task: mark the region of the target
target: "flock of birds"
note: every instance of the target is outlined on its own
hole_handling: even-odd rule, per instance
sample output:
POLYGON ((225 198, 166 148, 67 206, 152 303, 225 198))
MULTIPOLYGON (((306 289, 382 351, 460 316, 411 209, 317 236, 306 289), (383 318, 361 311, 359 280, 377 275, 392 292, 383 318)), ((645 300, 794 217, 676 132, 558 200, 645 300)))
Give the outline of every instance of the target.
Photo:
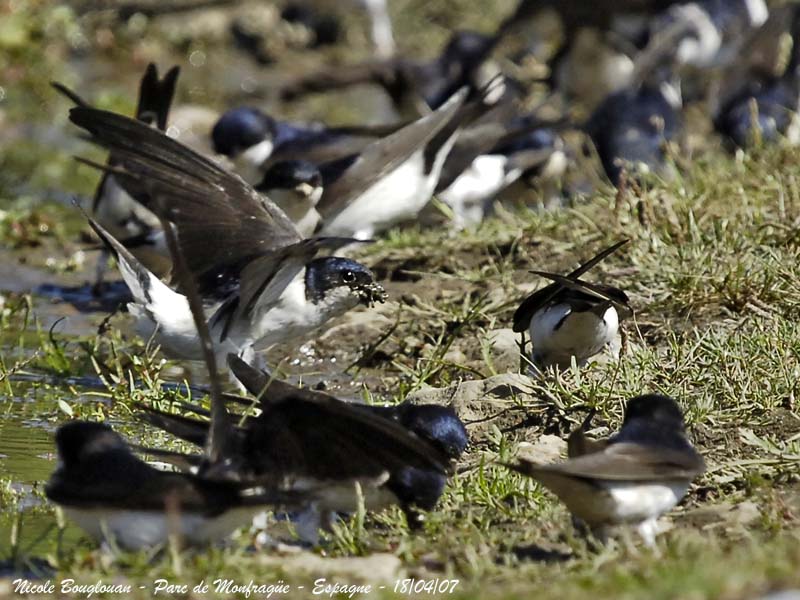
MULTIPOLYGON (((459 30, 435 60, 385 59, 300 77, 283 93, 287 99, 368 80, 384 87, 400 112, 421 109, 421 116, 389 126, 330 127, 283 122, 249 106, 225 111, 209 134, 216 157, 206 156, 164 133, 179 73, 177 66, 161 77, 151 64, 142 78, 135 118, 98 109, 61 84, 53 86, 74 102, 68 118, 110 154, 105 164, 79 159, 102 172, 88 221, 129 286, 133 301, 127 306, 143 338, 155 338, 166 356, 205 361, 210 381, 210 408, 186 402, 178 415, 139 405, 140 419, 198 448, 186 453, 132 445, 105 424, 73 420, 55 433, 60 464, 46 487, 47 496, 91 536, 130 550, 161 545, 174 533, 190 544, 214 543, 265 510, 284 511, 294 522, 302 540, 311 541, 340 514, 400 505, 412 529, 422 523, 422 512, 433 510, 469 440, 464 425, 452 408, 407 402, 394 406, 364 406, 278 380, 261 367, 259 351, 281 342, 308 339, 324 324, 351 309, 385 301, 386 292, 366 266, 347 256, 350 249, 418 216, 434 195, 449 206, 457 227, 482 220, 497 193, 515 181, 563 169, 566 159, 560 128, 518 108, 519 84, 485 68, 500 39, 545 8, 557 11, 564 24, 564 44, 552 58, 554 92, 577 31, 593 27, 610 46, 634 48, 626 83, 605 97, 584 126, 613 184, 665 168, 665 144, 681 131, 681 76, 737 62, 762 28, 778 25, 793 36, 800 25, 800 9, 768 9, 761 0, 609 0, 592 2, 523 0, 492 36, 459 30), (217 370, 225 364, 246 397, 223 392, 217 370), (137 452, 174 466, 172 470, 157 469, 137 456, 137 452)), ((526 460, 506 465, 550 488, 597 538, 604 538, 612 526, 634 525, 648 544, 654 544, 658 518, 678 503, 705 463, 687 439, 682 412, 674 399, 648 393, 628 401, 620 431, 604 441, 587 437, 591 417, 569 437, 567 461, 545 465, 526 460)), ((531 364, 540 371, 584 365, 618 341, 621 321, 633 313, 622 289, 581 279, 587 271, 626 243, 623 239, 566 275, 536 271, 551 282, 523 300, 514 316, 513 330, 531 336, 531 364)), ((752 70, 739 90, 720 103, 714 122, 737 147, 791 136, 800 96, 800 43, 794 46, 783 75, 757 76, 752 70)), ((98 283, 107 261, 98 262, 98 283)))

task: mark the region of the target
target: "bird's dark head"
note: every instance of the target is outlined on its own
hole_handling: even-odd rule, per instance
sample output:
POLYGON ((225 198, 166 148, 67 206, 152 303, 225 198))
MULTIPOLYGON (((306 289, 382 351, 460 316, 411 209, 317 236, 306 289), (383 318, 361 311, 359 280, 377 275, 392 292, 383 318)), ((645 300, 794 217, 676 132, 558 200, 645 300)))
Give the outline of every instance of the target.
POLYGON ((475 31, 463 30, 457 30, 451 37, 442 54, 442 59, 445 64, 458 64, 470 67, 476 66, 484 60, 493 42, 493 38, 488 37, 475 31))
MULTIPOLYGON (((410 431, 438 448, 452 460, 457 460, 468 446, 468 435, 463 424, 452 408, 433 404, 415 404, 406 402, 400 405, 388 408, 393 418, 410 431)), ((400 501, 406 513, 409 527, 414 528, 419 526, 419 517, 413 509, 432 510, 443 492, 447 479, 446 475, 438 471, 407 467, 393 473, 387 485, 400 501)))
POLYGON ((305 277, 306 291, 306 297, 316 304, 326 301, 342 300, 347 301, 355 300, 355 304, 360 303, 370 306, 376 302, 384 302, 387 297, 385 290, 380 284, 376 282, 372 273, 367 267, 353 260, 340 257, 324 257, 315 259, 308 264, 305 277))
POLYGON ((656 394, 647 394, 632 398, 627 402, 623 422, 623 428, 635 421, 646 421, 670 429, 684 430, 684 424, 683 413, 675 400, 667 396, 656 394))
MULTIPOLYGON (((564 144, 562 139, 553 129, 542 127, 521 134, 502 146, 499 146, 496 150, 503 154, 511 154, 517 152, 528 150, 539 150, 548 149, 559 150, 563 148, 564 144)), ((524 128, 524 123, 520 123, 519 126, 524 128)))
POLYGON ((723 129, 737 147, 750 148, 754 146, 759 138, 762 142, 775 142, 780 136, 780 130, 788 125, 790 121, 787 110, 778 104, 758 103, 755 110, 751 104, 756 101, 754 97, 749 97, 731 108, 722 118, 723 129))
POLYGON ((387 485, 398 499, 408 515, 409 526, 413 528, 415 523, 409 513, 412 507, 424 510, 432 510, 435 506, 444 489, 446 482, 446 477, 439 472, 407 467, 393 473, 387 485))
POLYGON ((107 425, 102 423, 82 421, 72 421, 60 427, 56 432, 56 445, 60 462, 67 468, 81 464, 91 460, 94 456, 105 453, 111 450, 127 450, 127 446, 124 440, 107 425))
POLYGON ((275 163, 265 172, 263 180, 255 189, 267 193, 271 190, 294 190, 301 198, 312 198, 316 196, 321 196, 323 183, 321 174, 317 166, 310 162, 302 160, 289 160, 275 163))
POLYGON ((261 144, 270 145, 270 152, 275 137, 276 123, 273 119, 258 109, 251 107, 238 107, 225 112, 216 123, 212 130, 212 140, 214 151, 230 158, 235 158, 244 152, 261 144))
POLYGON ((450 458, 454 460, 459 458, 468 445, 468 435, 463 423, 452 408, 433 404, 418 404, 406 403, 397 407, 397 418, 402 425, 422 438, 430 442, 439 448, 450 458))

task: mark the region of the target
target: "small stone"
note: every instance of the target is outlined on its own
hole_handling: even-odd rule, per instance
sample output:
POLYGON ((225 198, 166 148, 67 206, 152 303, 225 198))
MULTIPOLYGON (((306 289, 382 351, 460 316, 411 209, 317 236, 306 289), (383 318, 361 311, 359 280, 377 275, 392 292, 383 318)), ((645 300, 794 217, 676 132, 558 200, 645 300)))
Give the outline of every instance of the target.
POLYGON ((534 443, 522 442, 518 445, 517 458, 523 459, 542 464, 550 464, 562 461, 566 458, 567 446, 566 441, 557 436, 546 434, 540 436, 534 443))
POLYGON ((460 365, 464 365, 467 363, 468 359, 464 352, 456 348, 452 348, 443 356, 443 360, 450 363, 460 365))
POLYGON ((518 341, 519 337, 511 328, 504 328, 489 331, 486 336, 486 340, 490 347, 490 355, 492 366, 496 372, 500 373, 505 372, 515 372, 519 370, 520 361, 520 357, 518 341))
POLYGON ((460 382, 443 388, 423 388, 408 395, 407 400, 416 403, 430 403, 451 406, 465 424, 472 437, 477 440, 495 426, 512 429, 528 421, 531 415, 524 401, 538 400, 534 394, 535 384, 528 376, 514 373, 506 373, 485 379, 460 382))

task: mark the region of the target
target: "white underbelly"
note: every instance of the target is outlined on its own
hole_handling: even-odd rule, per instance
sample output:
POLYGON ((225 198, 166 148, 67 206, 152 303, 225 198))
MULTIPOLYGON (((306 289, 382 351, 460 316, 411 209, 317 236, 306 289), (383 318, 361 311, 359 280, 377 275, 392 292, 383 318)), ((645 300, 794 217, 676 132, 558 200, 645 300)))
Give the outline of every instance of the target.
POLYGON ((579 489, 574 489, 579 493, 558 494, 573 515, 593 527, 628 524, 638 524, 651 519, 656 519, 676 506, 688 489, 688 482, 682 481, 658 482, 633 482, 603 481, 597 483, 605 489, 605 493, 586 484, 579 489))
POLYGON ((232 160, 236 173, 240 175, 246 182, 252 185, 257 185, 263 178, 263 166, 266 161, 271 155, 274 148, 274 143, 270 140, 262 140, 262 141, 246 150, 232 160))
POLYGON ((359 239, 369 239, 374 235, 400 223, 415 219, 430 200, 438 182, 444 162, 457 138, 457 134, 453 134, 442 146, 434 159, 430 172, 426 175, 424 171, 425 163, 424 150, 417 151, 405 162, 375 184, 328 223, 323 230, 324 235, 350 236, 359 239))
POLYGON ((315 202, 309 199, 300 198, 298 193, 293 190, 270 190, 268 196, 289 218, 295 225, 300 233, 306 237, 311 237, 315 230, 319 220, 319 215, 315 208, 315 202))
POLYGON ((508 158, 502 155, 486 155, 475 158, 469 167, 446 189, 439 196, 447 205, 456 210, 462 206, 477 203, 482 203, 493 196, 507 185, 505 167, 508 158))
POLYGON ((553 364, 568 366, 573 355, 579 365, 601 351, 617 334, 619 326, 618 315, 613 306, 609 307, 600 319, 594 312, 572 312, 569 306, 565 304, 551 306, 536 313, 531 320, 530 333, 535 358, 546 365, 553 364))
POLYGON ((631 484, 614 482, 606 484, 614 503, 615 509, 613 515, 615 522, 628 523, 636 523, 651 518, 656 518, 675 507, 688 490, 688 482, 652 483, 643 484, 639 483, 631 484))
POLYGON ((182 512, 173 520, 172 516, 160 511, 119 511, 104 509, 81 509, 64 507, 65 514, 87 533, 99 541, 109 541, 126 550, 137 550, 166 544, 169 535, 173 532, 190 545, 203 545, 215 542, 228 536, 236 529, 249 523, 258 511, 258 507, 241 507, 229 510, 214 517, 208 517, 198 514, 182 512))
POLYGON ((374 234, 389 228, 396 224, 413 219, 429 200, 433 190, 427 183, 424 174, 424 157, 422 151, 418 151, 402 164, 367 190, 331 220, 324 228, 325 235, 352 236, 361 239, 368 239, 374 234))
MULTIPOLYGON (((293 311, 288 307, 279 305, 257 316, 253 321, 253 326, 249 328, 249 332, 241 331, 240 335, 249 337, 258 349, 265 349, 276 344, 303 337, 325 324, 323 319, 314 317, 322 315, 307 315, 293 311)), ((233 337, 237 338, 237 333, 233 332, 233 337)))
MULTIPOLYGON (((136 332, 144 340, 152 339, 160 346, 163 353, 170 358, 188 360, 204 360, 203 352, 192 315, 177 311, 170 314, 162 310, 157 317, 157 322, 140 305, 128 304, 129 311, 136 319, 136 332)), ((248 342, 228 336, 224 341, 219 341, 222 334, 222 323, 211 329, 211 336, 216 356, 224 358, 228 352, 238 354, 248 342)), ((190 310, 187 303, 186 310, 190 310)))

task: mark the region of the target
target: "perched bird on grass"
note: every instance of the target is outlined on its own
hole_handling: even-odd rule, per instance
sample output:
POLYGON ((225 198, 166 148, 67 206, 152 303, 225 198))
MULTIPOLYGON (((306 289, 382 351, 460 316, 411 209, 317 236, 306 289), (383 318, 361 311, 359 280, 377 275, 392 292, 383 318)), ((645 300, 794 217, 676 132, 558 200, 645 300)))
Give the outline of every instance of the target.
MULTIPOLYGON (((460 457, 469 441, 463 424, 452 409, 443 406, 405 403, 394 406, 375 406, 341 401, 326 393, 300 388, 270 377, 230 354, 228 359, 231 369, 246 389, 256 397, 255 406, 261 410, 260 415, 243 418, 237 431, 240 446, 246 450, 246 471, 256 478, 268 476, 275 460, 291 435, 313 437, 317 429, 327 430, 328 442, 320 443, 307 453, 310 461, 314 451, 320 453, 308 467, 319 467, 313 474, 315 480, 324 480, 326 472, 334 480, 340 470, 355 469, 360 462, 382 460, 385 450, 377 447, 367 451, 365 445, 371 443, 381 445, 377 437, 371 441, 367 434, 366 424, 379 430, 384 420, 385 436, 406 430, 417 441, 419 452, 431 458, 427 466, 411 453, 403 461, 395 460, 387 478, 379 483, 363 486, 365 509, 377 511, 392 505, 399 505, 406 515, 409 527, 416 528, 424 520, 419 511, 431 511, 442 493, 449 474, 444 466, 460 457), (280 415, 294 405, 297 412, 290 422, 280 415), (344 443, 348 428, 353 439, 344 443), (337 422, 341 422, 341 430, 335 429, 337 422), (363 447, 356 453, 356 446, 363 447)), ((318 529, 329 524, 336 513, 353 513, 359 506, 351 484, 343 486, 331 483, 330 487, 319 491, 316 499, 299 519, 304 525, 302 533, 307 540, 315 540, 318 529)), ((166 413, 145 407, 140 417, 147 422, 184 440, 202 446, 208 441, 209 421, 166 413)), ((228 402, 248 406, 255 404, 250 399, 226 397, 228 402)), ((208 413, 200 407, 191 408, 202 417, 208 413)))
POLYGON ((581 439, 584 433, 571 437, 571 456, 566 462, 544 465, 525 460, 506 466, 533 478, 558 496, 574 516, 584 522, 598 539, 604 541, 613 526, 626 525, 634 526, 648 546, 654 546, 657 532, 657 519, 678 504, 686 493, 691 482, 705 471, 704 459, 687 440, 683 415, 676 401, 666 396, 649 394, 633 398, 627 402, 621 430, 602 443, 581 439))
POLYGON ((609 285, 590 283, 579 279, 583 274, 627 242, 623 240, 604 250, 566 276, 540 271, 533 272, 554 282, 536 291, 522 301, 513 317, 513 330, 520 333, 528 331, 532 342, 532 361, 540 370, 554 365, 561 368, 568 368, 574 358, 580 367, 611 343, 618 335, 620 318, 626 318, 632 314, 627 295, 620 289, 609 285))
POLYGON ((63 508, 66 515, 94 538, 125 550, 134 550, 164 546, 171 534, 191 545, 203 545, 219 541, 236 529, 247 524, 257 513, 278 507, 290 508, 299 506, 311 498, 310 494, 280 491, 274 487, 269 490, 231 481, 214 481, 196 475, 158 470, 135 456, 125 440, 106 424, 83 421, 71 421, 57 429, 56 440, 59 465, 44 488, 47 498, 63 508))

